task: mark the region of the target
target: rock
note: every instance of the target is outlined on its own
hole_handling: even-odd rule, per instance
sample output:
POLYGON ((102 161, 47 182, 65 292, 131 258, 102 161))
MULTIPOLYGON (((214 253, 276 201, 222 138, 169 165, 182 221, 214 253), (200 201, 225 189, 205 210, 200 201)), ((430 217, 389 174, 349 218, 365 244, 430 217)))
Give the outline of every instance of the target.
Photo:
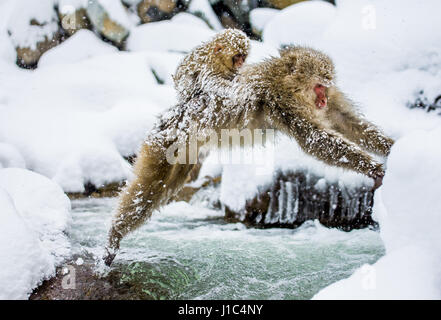
POLYGON ((110 271, 106 274, 97 272, 96 259, 90 256, 79 256, 75 255, 61 267, 57 268, 56 276, 42 283, 30 296, 29 300, 152 300, 173 299, 180 290, 185 287, 188 281, 196 277, 192 269, 172 261, 163 261, 160 266, 143 261, 137 261, 127 264, 114 263, 110 271))
POLYGON ((87 7, 86 11, 91 23, 96 30, 105 38, 109 40, 119 47, 122 48, 124 44, 124 40, 128 37, 129 33, 128 26, 128 16, 124 16, 125 13, 121 3, 116 7, 118 12, 118 21, 114 19, 102 4, 97 0, 90 0, 87 7))
POLYGON ((138 3, 137 7, 137 11, 138 15, 143 23, 147 23, 166 19, 170 19, 172 16, 181 11, 182 6, 178 6, 178 0, 143 0, 138 3))
POLYGON ((276 8, 281 9, 285 8, 291 5, 300 2, 305 1, 307 0, 266 0, 270 5, 276 8))
POLYGON ((74 11, 71 11, 66 9, 60 8, 58 13, 62 28, 66 31, 66 33, 70 36, 74 34, 79 30, 84 29, 91 29, 91 24, 89 19, 85 8, 80 8, 74 11))
POLYGON ((310 174, 306 175, 301 172, 280 173, 275 178, 273 184, 265 189, 253 198, 247 201, 245 206, 242 210, 234 211, 224 205, 226 219, 230 221, 240 221, 252 226, 267 227, 283 227, 294 228, 306 221, 317 219, 324 225, 330 227, 336 227, 346 230, 362 228, 376 225, 371 216, 373 201, 373 193, 370 186, 350 187, 337 183, 329 184, 322 178, 310 174))
POLYGON ((124 182, 116 182, 105 185, 98 187, 89 182, 89 183, 85 184, 85 192, 67 193, 67 195, 71 200, 75 199, 79 199, 89 197, 95 198, 112 197, 117 197, 121 189, 124 185, 124 182))

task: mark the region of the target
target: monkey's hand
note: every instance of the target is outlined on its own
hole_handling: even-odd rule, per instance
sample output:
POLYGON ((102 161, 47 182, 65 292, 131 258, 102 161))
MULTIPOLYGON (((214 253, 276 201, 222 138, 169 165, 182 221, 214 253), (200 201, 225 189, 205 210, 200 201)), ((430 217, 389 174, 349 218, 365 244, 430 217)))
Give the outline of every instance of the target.
POLYGON ((372 191, 374 191, 379 188, 382 184, 383 178, 385 174, 383 167, 381 164, 378 164, 374 170, 372 170, 372 172, 370 176, 373 180, 374 178, 374 187, 373 185, 372 191))

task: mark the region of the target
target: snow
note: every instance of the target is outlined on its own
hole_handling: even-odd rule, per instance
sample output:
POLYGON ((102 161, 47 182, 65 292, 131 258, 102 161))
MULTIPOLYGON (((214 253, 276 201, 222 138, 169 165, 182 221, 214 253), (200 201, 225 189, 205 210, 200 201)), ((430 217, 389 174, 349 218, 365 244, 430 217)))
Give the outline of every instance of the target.
MULTIPOLYGON (((100 1, 113 19, 130 29, 126 52, 118 51, 87 30, 81 30, 62 44, 44 53, 35 71, 22 70, 15 66, 14 46, 35 48, 36 43, 50 37, 58 29, 54 0, 26 0, 0 1, 0 166, 26 168, 36 173, 15 169, 0 169, 0 203, 2 216, 0 226, 0 270, 0 298, 25 298, 38 282, 52 274, 66 247, 61 235, 68 222, 68 205, 55 181, 65 192, 83 192, 85 183, 91 182, 97 186, 130 178, 132 170, 124 157, 134 155, 159 114, 177 102, 171 76, 184 54, 216 34, 202 20, 188 13, 180 13, 170 20, 150 23, 135 27, 119 1, 100 1), (38 27, 28 24, 33 18, 46 26, 38 27), (158 85, 152 71, 166 83, 158 85)), ((440 237, 439 233, 441 204, 437 192, 440 179, 440 138, 441 116, 421 110, 410 110, 405 106, 422 89, 431 101, 441 93, 441 33, 441 22, 438 17, 441 7, 439 0, 426 0, 423 7, 418 1, 339 0, 336 7, 321 1, 302 2, 278 11, 260 8, 251 11, 252 24, 263 29, 263 42, 252 41, 248 63, 260 61, 269 55, 278 56, 277 48, 283 44, 305 44, 324 51, 334 60, 338 76, 337 83, 367 117, 398 141, 387 162, 387 173, 382 187, 376 193, 374 213, 380 224, 387 255, 371 266, 364 266, 352 276, 321 291, 315 298, 440 298, 440 237)), ((371 183, 370 179, 355 173, 328 166, 304 154, 295 142, 281 136, 272 152, 273 166, 266 168, 250 165, 205 163, 201 175, 222 175, 221 196, 223 203, 234 209, 242 208, 245 202, 270 183, 276 170, 303 170, 324 178, 315 186, 322 189, 329 181, 355 186, 371 183)), ((215 29, 219 29, 206 0, 194 0, 191 4, 191 12, 202 11, 215 29)), ((59 4, 81 7, 85 2, 57 0, 59 4)))
POLYGON ((43 67, 55 64, 65 64, 78 62, 92 57, 114 53, 119 50, 115 47, 105 43, 92 32, 88 30, 79 30, 64 42, 58 46, 50 50, 43 54, 39 61, 38 66, 43 67))
POLYGON ((10 167, 19 168, 24 168, 26 167, 24 158, 23 157, 17 149, 12 145, 5 143, 1 143, 0 141, 0 169, 3 168, 12 168, 10 167))
POLYGON ((192 13, 197 15, 201 15, 204 19, 208 20, 207 21, 213 29, 218 31, 223 29, 222 25, 219 20, 217 16, 211 6, 209 1, 207 0, 192 0, 188 8, 188 11, 192 13))
POLYGON ((315 298, 322 299, 441 299, 441 275, 439 271, 439 265, 441 261, 441 201, 437 187, 441 178, 441 169, 439 165, 441 158, 441 150, 438 145, 441 138, 441 128, 430 131, 417 131, 405 136, 394 145, 387 162, 388 169, 381 188, 376 192, 374 202, 374 217, 380 222, 380 233, 386 248, 386 255, 373 265, 367 265, 358 270, 349 278, 333 284, 317 294, 315 298))
MULTIPOLYGON (((288 44, 306 45, 310 44, 310 38, 314 39, 323 33, 334 19, 337 11, 335 7, 329 3, 320 1, 307 1, 292 5, 280 11, 267 22, 264 29, 262 37, 265 42, 277 47, 281 45, 288 44)), ((258 25, 266 18, 254 13, 251 17, 259 20, 258 25)))
POLYGON ((131 20, 130 19, 126 9, 123 6, 121 1, 109 0, 93 0, 96 1, 102 6, 109 16, 111 20, 116 22, 122 26, 127 29, 129 29, 134 26, 133 25, 131 20))
MULTIPOLYGON (((121 157, 135 154, 147 131, 152 127, 157 115, 175 102, 175 95, 171 86, 158 86, 152 72, 146 55, 141 53, 117 53, 111 55, 99 56, 75 63, 46 66, 33 72, 17 73, 9 91, 2 93, 7 104, 0 106, 0 141, 11 144, 17 148, 24 158, 28 168, 55 180, 68 192, 83 192, 85 183, 91 182, 98 186, 106 183, 124 180, 130 176, 130 165, 121 157), (26 83, 27 89, 22 92, 21 83, 26 83)), ((9 82, 13 79, 8 72, 0 77, 7 77, 9 82)))
POLYGON ((250 22, 253 28, 260 32, 262 32, 265 26, 279 11, 280 10, 269 8, 258 8, 251 10, 249 14, 250 22))
POLYGON ((71 9, 73 8, 74 9, 86 8, 89 0, 57 0, 58 5, 60 9, 60 12, 64 14, 68 14, 73 13, 71 9))
POLYGON ((137 27, 132 30, 127 42, 127 47, 129 51, 145 51, 150 50, 180 52, 188 52, 195 47, 199 45, 202 41, 206 41, 215 35, 215 32, 209 29, 197 26, 164 20, 165 21, 154 22, 142 25, 137 27))
POLYGON ((170 19, 171 22, 179 24, 184 24, 202 28, 209 28, 206 22, 200 18, 193 14, 191 14, 186 12, 182 12, 177 14, 170 19))
POLYGON ((70 202, 59 186, 47 178, 24 169, 0 169, 0 205, 1 209, 0 238, 0 267, 2 271, 0 275, 0 299, 26 299, 34 288, 44 280, 55 274, 55 267, 61 263, 70 253, 70 245, 64 233, 71 219, 70 212, 70 202))
POLYGON ((15 47, 18 47, 36 49, 36 44, 47 39, 51 39, 54 34, 58 29, 57 16, 54 6, 54 0, 43 0, 39 1, 38 6, 33 5, 35 0, 18 0, 13 8, 8 20, 7 27, 11 34, 12 41, 15 47), (29 24, 33 19, 41 25, 38 26, 29 24))

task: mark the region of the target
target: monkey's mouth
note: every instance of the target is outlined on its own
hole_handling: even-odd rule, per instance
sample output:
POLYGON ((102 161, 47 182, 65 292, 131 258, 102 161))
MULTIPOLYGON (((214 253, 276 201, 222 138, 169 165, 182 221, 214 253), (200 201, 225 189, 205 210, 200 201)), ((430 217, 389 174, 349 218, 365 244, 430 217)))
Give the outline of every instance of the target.
POLYGON ((325 86, 321 84, 316 84, 314 88, 314 93, 315 91, 316 97, 315 104, 317 108, 322 109, 326 107, 327 105, 326 86, 325 86))

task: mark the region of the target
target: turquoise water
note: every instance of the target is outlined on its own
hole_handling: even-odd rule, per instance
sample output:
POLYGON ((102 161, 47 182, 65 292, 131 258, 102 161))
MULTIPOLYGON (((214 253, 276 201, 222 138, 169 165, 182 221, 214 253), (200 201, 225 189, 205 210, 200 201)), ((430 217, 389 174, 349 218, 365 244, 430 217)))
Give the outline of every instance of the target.
MULTIPOLYGON (((309 222, 297 229, 257 229, 247 228, 240 223, 234 224, 224 222, 222 212, 181 202, 169 205, 155 214, 147 224, 127 237, 121 244, 121 252, 117 257, 112 268, 119 271, 120 283, 136 288, 144 298, 165 299, 309 299, 321 289, 338 280, 348 277, 357 268, 364 264, 376 262, 384 253, 384 248, 378 232, 366 229, 347 232, 325 228, 317 222, 309 222)), ((87 199, 72 201, 73 211, 73 222, 69 234, 75 254, 94 255, 97 259, 102 256, 115 199, 87 199)))

